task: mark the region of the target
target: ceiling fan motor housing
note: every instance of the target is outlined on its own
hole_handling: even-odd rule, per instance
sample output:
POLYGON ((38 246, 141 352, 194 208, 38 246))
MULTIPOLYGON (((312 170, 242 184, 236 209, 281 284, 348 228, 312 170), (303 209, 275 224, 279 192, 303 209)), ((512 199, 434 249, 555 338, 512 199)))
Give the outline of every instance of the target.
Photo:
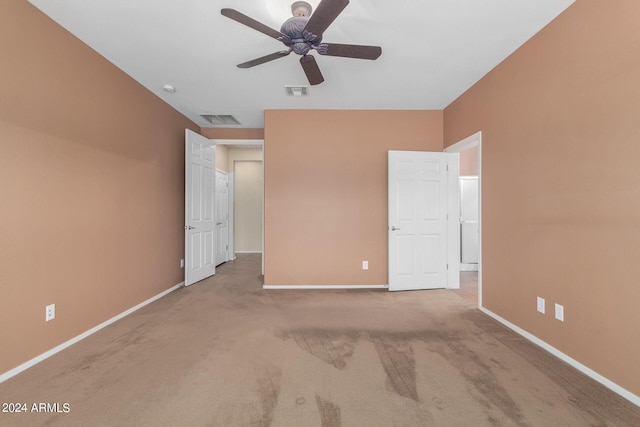
POLYGON ((304 31, 306 25, 309 19, 308 17, 300 16, 293 17, 284 22, 281 27, 280 32, 286 35, 291 39, 292 43, 291 47, 296 54, 301 55, 307 54, 311 49, 316 47, 321 43, 322 37, 316 36, 304 31))

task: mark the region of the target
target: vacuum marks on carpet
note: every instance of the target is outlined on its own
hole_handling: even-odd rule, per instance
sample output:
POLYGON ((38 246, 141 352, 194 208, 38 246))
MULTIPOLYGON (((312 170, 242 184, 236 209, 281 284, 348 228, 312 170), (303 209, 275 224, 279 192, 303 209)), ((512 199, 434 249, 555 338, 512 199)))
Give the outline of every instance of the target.
POLYGON ((374 334, 370 337, 375 347, 379 359, 382 365, 387 378, 387 387, 400 396, 412 399, 417 402, 419 401, 416 386, 416 376, 415 361, 412 347, 408 341, 394 339, 390 334, 374 334))
POLYGON ((328 400, 324 399, 316 394, 316 401, 318 408, 320 412, 321 422, 321 427, 340 427, 341 425, 340 408, 335 404, 328 400))
MULTIPOLYGON (((493 372, 494 367, 488 365, 465 341, 462 336, 430 330, 412 332, 364 331, 317 329, 294 329, 280 332, 276 335, 283 340, 293 339, 298 347, 336 369, 342 371, 348 369, 348 362, 361 340, 370 342, 375 350, 375 356, 385 374, 387 390, 397 395, 411 400, 419 404, 421 400, 417 386, 416 357, 412 343, 423 342, 430 352, 441 357, 465 378, 469 388, 475 390, 474 396, 482 407, 496 409, 515 425, 527 425, 523 413, 493 372)), ((323 419, 333 420, 322 425, 337 425, 335 419, 339 414, 339 408, 318 396, 316 400, 323 419)), ((420 355, 420 364, 429 364, 429 353, 420 355)), ((503 365, 494 369, 505 369, 503 365)), ((478 337, 466 337, 472 340, 478 337)))
POLYGON ((273 414, 278 402, 278 398, 280 393, 280 388, 282 372, 277 366, 266 364, 259 367, 257 374, 257 388, 262 408, 262 418, 259 424, 255 424, 263 427, 267 427, 271 425, 273 418, 273 414))
POLYGON ((352 355, 356 344, 361 334, 355 331, 341 330, 307 329, 300 329, 281 332, 278 336, 283 339, 293 338, 298 347, 340 370, 345 369, 348 360, 352 355))

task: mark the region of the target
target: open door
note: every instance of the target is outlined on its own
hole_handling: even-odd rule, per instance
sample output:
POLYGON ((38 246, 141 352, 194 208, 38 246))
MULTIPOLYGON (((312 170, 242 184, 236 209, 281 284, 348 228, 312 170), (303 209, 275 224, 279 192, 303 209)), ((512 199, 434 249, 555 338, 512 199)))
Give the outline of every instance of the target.
POLYGON ((185 141, 185 287, 215 274, 215 256, 216 208, 215 197, 216 193, 215 142, 187 129, 185 141))
POLYGON ((401 151, 389 151, 388 202, 389 291, 459 287, 459 243, 458 154, 451 153, 401 151))
POLYGON ((229 197, 228 176, 226 172, 216 171, 216 233, 217 241, 215 259, 216 257, 215 265, 217 266, 229 260, 229 197))

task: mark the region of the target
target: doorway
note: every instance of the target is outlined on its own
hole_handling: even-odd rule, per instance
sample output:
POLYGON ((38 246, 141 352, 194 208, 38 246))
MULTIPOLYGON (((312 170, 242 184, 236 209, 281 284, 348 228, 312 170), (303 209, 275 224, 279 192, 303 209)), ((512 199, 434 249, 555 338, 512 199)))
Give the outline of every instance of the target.
POLYGON ((264 259, 262 255, 264 244, 264 223, 263 194, 264 190, 263 145, 263 140, 230 140, 214 139, 217 150, 217 168, 227 173, 229 210, 228 223, 228 260, 233 261, 238 253, 255 253, 260 254, 263 274, 264 272, 264 259), (251 230, 247 230, 246 215, 249 208, 253 222, 251 222, 251 230), (254 165, 247 175, 245 168, 245 163, 254 165), (250 247, 247 246, 247 235, 250 239, 250 247), (250 193, 246 194, 248 184, 250 193))
MULTIPOLYGON (((482 132, 478 132, 448 147, 443 151, 451 153, 460 153, 460 175, 465 181, 468 192, 473 193, 475 184, 477 193, 471 195, 471 199, 477 199, 477 206, 469 206, 469 200, 467 200, 466 212, 461 212, 461 238, 464 239, 466 234, 466 242, 461 241, 460 261, 461 265, 460 274, 460 288, 459 292, 462 297, 482 308, 482 181, 482 132), (477 238, 476 253, 474 253, 473 242, 473 237, 477 238), (467 244, 467 252, 463 253, 464 244, 467 244)), ((461 208, 463 203, 461 193, 461 208)))

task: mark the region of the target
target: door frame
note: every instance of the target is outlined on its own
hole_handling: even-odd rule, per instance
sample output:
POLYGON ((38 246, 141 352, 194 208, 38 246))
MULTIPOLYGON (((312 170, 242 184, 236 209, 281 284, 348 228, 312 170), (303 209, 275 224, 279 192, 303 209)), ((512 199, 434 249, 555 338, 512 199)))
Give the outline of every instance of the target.
POLYGON ((478 261, 478 307, 482 308, 482 275, 483 271, 482 264, 482 254, 483 250, 482 237, 483 234, 482 229, 482 148, 482 131, 479 131, 449 146, 443 150, 444 152, 459 153, 468 149, 478 146, 478 225, 479 231, 478 242, 479 246, 478 261))
MULTIPOLYGON (((264 144, 264 139, 236 139, 211 139, 217 145, 246 146, 246 148, 250 148, 252 146, 260 146, 262 153, 262 182, 263 186, 262 191, 262 246, 261 250, 262 274, 264 275, 265 266, 264 262, 265 258, 264 249, 264 174, 265 167, 264 144)), ((230 206, 230 217, 233 213, 233 206, 231 205, 235 200, 235 175, 234 171, 228 172, 230 186, 229 184, 230 206)), ((234 220, 230 219, 229 238, 229 249, 234 251, 230 253, 230 258, 235 260, 235 242, 233 228, 232 229, 233 221, 234 220)))

